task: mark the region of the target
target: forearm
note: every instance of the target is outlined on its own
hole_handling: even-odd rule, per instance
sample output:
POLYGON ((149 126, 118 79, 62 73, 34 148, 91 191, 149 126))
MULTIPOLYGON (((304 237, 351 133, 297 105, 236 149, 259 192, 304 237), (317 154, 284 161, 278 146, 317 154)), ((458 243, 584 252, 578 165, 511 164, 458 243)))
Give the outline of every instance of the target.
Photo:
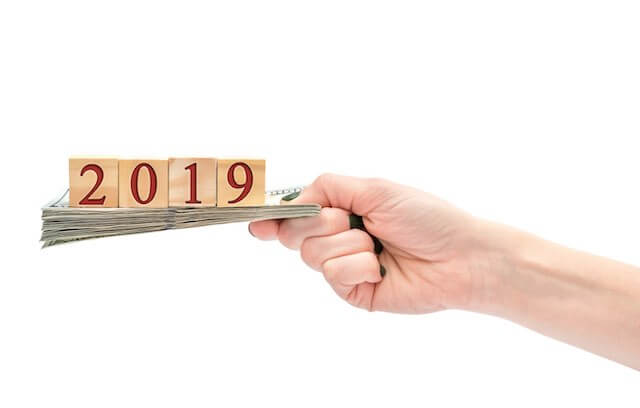
POLYGON ((575 251, 541 239, 526 233, 493 223, 483 223, 483 256, 477 258, 476 267, 479 276, 474 305, 477 310, 506 318, 542 333, 601 355, 640 370, 640 269, 604 258, 575 251))

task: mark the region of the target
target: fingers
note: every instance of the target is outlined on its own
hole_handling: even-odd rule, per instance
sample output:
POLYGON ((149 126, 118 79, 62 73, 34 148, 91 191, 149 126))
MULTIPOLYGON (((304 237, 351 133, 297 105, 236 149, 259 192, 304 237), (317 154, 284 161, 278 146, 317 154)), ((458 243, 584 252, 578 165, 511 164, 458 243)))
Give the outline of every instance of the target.
POLYGON ((372 252, 362 252, 331 259, 322 264, 323 273, 327 281, 338 283, 345 285, 355 285, 365 282, 376 283, 381 281, 380 266, 377 256, 372 252))
POLYGON ((279 220, 266 220, 260 221, 251 222, 248 227, 250 234, 259 239, 264 240, 274 240, 278 238, 279 225, 281 221, 279 220))
POLYGON ((338 295, 353 305, 371 310, 371 303, 376 282, 380 282, 382 278, 380 271, 380 266, 377 256, 372 252, 362 252, 330 259, 324 263, 322 267, 324 277, 338 295))
MULTIPOLYGON (((382 203, 394 194, 394 184, 380 179, 368 179, 328 174, 319 177, 297 197, 293 197, 285 203, 295 204, 314 203, 326 207, 332 207, 336 209, 342 209, 348 214, 353 213, 365 216, 374 208, 382 203)), ((317 225, 313 228, 307 224, 305 219, 294 219, 282 221, 276 220, 259 221, 249 224, 249 232, 256 237, 263 240, 272 240, 278 238, 289 248, 298 249, 305 237, 316 235, 329 235, 329 233, 322 233, 323 229, 317 225), (315 227, 321 232, 315 232, 315 227), (298 234, 293 230, 299 229, 298 234)), ((329 229, 335 233, 350 229, 341 224, 329 229)), ((322 217, 317 216, 309 219, 315 220, 322 217)), ((327 222, 326 218, 321 222, 327 222)))
POLYGON ((374 244, 372 238, 364 231, 357 229, 353 229, 330 236, 316 237, 311 237, 304 240, 301 246, 301 256, 304 262, 313 269, 322 273, 322 265, 330 259, 362 252, 372 252, 374 248, 374 244))
POLYGON ((323 208, 318 216, 312 217, 296 218, 284 220, 267 220, 251 222, 248 227, 250 234, 259 239, 264 240, 272 240, 279 239, 287 247, 291 249, 298 249, 306 237, 330 235, 345 231, 350 228, 349 213, 341 209, 323 208))
POLYGON ((350 229, 349 218, 349 212, 336 208, 322 208, 319 215, 313 217, 297 218, 289 219, 281 221, 277 232, 278 238, 282 244, 288 248, 296 250, 300 248, 304 240, 310 237, 334 235, 346 231, 350 229))

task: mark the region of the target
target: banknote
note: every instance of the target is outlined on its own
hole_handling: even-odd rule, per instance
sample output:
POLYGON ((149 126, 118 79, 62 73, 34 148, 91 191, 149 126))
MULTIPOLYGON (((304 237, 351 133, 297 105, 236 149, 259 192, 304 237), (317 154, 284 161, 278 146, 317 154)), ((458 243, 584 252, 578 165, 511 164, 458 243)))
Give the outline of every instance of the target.
POLYGON ((267 191, 265 198, 265 205, 246 207, 199 207, 141 208, 70 208, 68 198, 68 189, 42 208, 42 230, 41 241, 44 247, 81 240, 129 234, 133 234, 172 229, 200 227, 212 225, 270 219, 280 219, 315 216, 320 212, 320 206, 313 204, 281 204, 281 198, 288 194, 301 191, 302 187, 267 191))

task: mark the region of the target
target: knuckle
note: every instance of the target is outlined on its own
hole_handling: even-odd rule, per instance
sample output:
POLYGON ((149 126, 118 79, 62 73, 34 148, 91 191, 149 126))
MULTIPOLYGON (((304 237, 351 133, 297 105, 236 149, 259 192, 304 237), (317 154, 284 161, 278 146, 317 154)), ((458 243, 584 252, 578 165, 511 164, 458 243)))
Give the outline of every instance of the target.
POLYGON ((290 249, 297 249, 295 241, 295 235, 293 230, 287 222, 283 222, 279 230, 278 235, 278 239, 282 245, 290 249))
POLYGON ((379 269, 379 260, 376 254, 372 252, 366 252, 365 254, 366 258, 365 259, 367 263, 367 265, 373 269, 373 270, 378 271, 379 269))
POLYGON ((323 263, 322 268, 323 275, 324 275, 326 280, 330 283, 334 282, 336 281, 336 277, 339 271, 337 267, 336 262, 332 259, 330 259, 323 263))
POLYGON ((374 251, 374 245, 373 240, 370 235, 366 232, 359 229, 353 229, 349 232, 354 235, 354 240, 358 242, 359 246, 358 249, 365 251, 374 251))
POLYGON ((314 239, 310 238, 303 241, 300 248, 301 257, 303 261, 309 266, 314 269, 318 268, 319 262, 319 258, 313 244, 313 240, 314 239))
POLYGON ((383 188, 387 187, 390 183, 391 182, 386 179, 378 177, 373 177, 375 178, 368 178, 367 180, 367 184, 374 188, 383 188))
POLYGON ((313 184, 320 185, 326 185, 331 183, 335 176, 335 174, 331 173, 322 173, 321 175, 317 177, 313 184))
POLYGON ((341 231, 346 223, 346 219, 342 213, 333 208, 324 208, 321 210, 323 221, 325 222, 329 232, 334 233, 341 231))
POLYGON ((353 306, 363 308, 364 301, 361 291, 359 291, 357 287, 354 287, 354 289, 350 291, 345 299, 347 302, 353 306))

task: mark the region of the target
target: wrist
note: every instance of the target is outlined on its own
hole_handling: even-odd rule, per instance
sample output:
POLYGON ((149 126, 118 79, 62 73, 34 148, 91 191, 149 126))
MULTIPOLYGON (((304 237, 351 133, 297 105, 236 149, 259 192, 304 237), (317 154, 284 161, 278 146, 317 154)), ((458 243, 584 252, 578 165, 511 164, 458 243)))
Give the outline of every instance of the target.
POLYGON ((471 306, 474 311, 495 315, 513 320, 522 320, 535 310, 545 309, 554 303, 559 308, 576 295, 577 291, 589 290, 589 283, 575 271, 574 262, 575 252, 559 246, 528 233, 494 222, 479 220, 477 229, 476 250, 469 265, 475 276, 475 281, 481 283, 472 288, 475 301, 471 306))
POLYGON ((506 317, 518 304, 518 291, 527 285, 526 280, 536 278, 529 272, 536 267, 530 264, 532 248, 537 247, 539 239, 529 234, 501 224, 481 219, 476 219, 473 228, 471 250, 468 260, 469 276, 471 277, 470 300, 467 309, 479 312, 506 317))

